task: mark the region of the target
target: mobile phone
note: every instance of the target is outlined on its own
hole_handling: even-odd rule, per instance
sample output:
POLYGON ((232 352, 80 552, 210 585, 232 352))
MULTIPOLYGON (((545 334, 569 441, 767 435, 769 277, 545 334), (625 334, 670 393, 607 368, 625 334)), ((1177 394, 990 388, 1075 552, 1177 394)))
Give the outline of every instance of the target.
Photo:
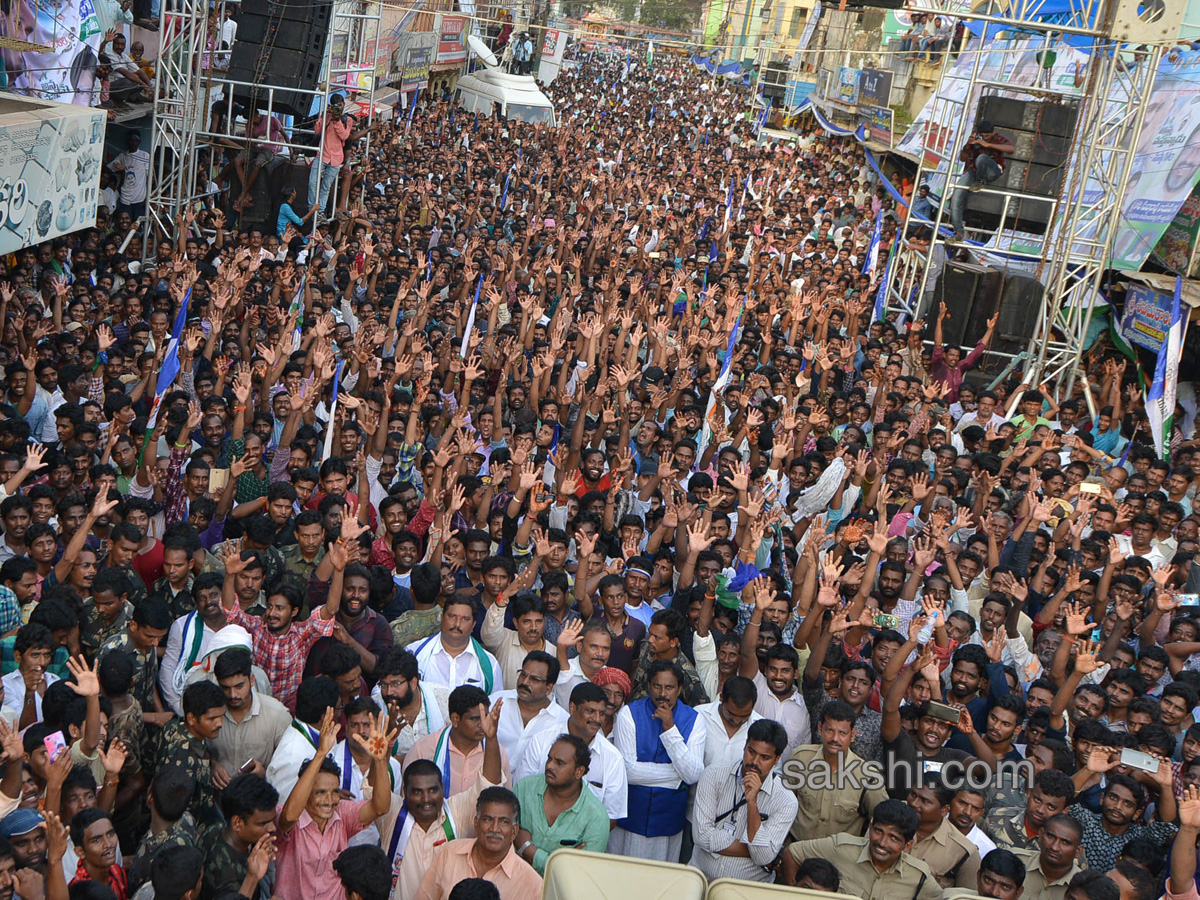
POLYGON ((57 731, 43 738, 43 743, 49 759, 53 761, 67 746, 64 735, 62 731, 57 731))
POLYGON ((1082 494, 1088 494, 1097 495, 1101 493, 1101 488, 1099 484, 1083 482, 1079 486, 1079 492, 1082 494))
POLYGON ((927 706, 927 715, 934 718, 951 723, 957 723, 960 718, 960 712, 958 708, 941 702, 929 700, 927 706))
MULTIPOLYGON (((900 621, 898 617, 894 615, 881 613, 875 615, 873 621, 876 627, 891 629, 899 627, 900 621)), ((957 722, 957 712, 955 719, 957 722)))
POLYGON ((255 759, 253 757, 249 759, 239 767, 239 772, 244 773, 250 772, 254 767, 255 763, 255 759))
POLYGON ((1180 594, 1176 596, 1179 601, 1179 605, 1183 607, 1200 607, 1200 594, 1192 593, 1187 594, 1180 594))
POLYGON ((661 253, 658 251, 651 251, 649 254, 649 258, 654 259, 658 259, 661 257, 661 253))
POLYGON ((1157 773, 1159 768, 1159 760, 1155 757, 1137 750, 1125 748, 1121 750, 1120 761, 1121 764, 1142 770, 1151 773, 1157 773))
POLYGON ((560 842, 560 846, 567 847, 573 847, 579 844, 581 842, 576 839, 561 839, 560 842))

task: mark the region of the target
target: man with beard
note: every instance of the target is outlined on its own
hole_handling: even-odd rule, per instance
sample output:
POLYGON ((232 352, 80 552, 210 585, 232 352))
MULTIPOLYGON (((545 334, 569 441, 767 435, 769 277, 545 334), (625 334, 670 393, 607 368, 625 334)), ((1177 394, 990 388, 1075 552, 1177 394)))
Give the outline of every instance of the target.
POLYGON ((293 589, 283 586, 273 589, 267 597, 266 609, 261 617, 243 612, 233 587, 237 574, 247 566, 246 553, 240 551, 235 541, 226 546, 224 557, 225 577, 222 602, 228 621, 243 627, 252 635, 255 661, 266 673, 275 697, 290 710, 294 709, 296 691, 300 683, 309 651, 319 639, 333 634, 343 594, 342 585, 348 558, 347 545, 339 542, 332 545, 329 554, 334 570, 328 598, 323 606, 302 622, 294 621, 301 606, 301 595, 293 589))
POLYGON ((917 813, 901 801, 890 799, 877 804, 866 835, 861 837, 844 834, 792 843, 783 850, 784 875, 782 884, 795 885, 798 865, 811 858, 825 859, 836 867, 840 875, 840 892, 868 900, 890 900, 895 897, 910 900, 941 900, 942 891, 926 863, 908 854, 919 823, 917 813))
POLYGON ((821 744, 801 746, 795 749, 785 764, 785 771, 812 771, 819 759, 831 775, 822 783, 807 780, 795 790, 798 806, 790 834, 794 840, 825 837, 840 833, 861 834, 864 824, 877 804, 888 798, 881 786, 860 788, 859 781, 865 776, 864 761, 851 748, 854 740, 857 715, 848 704, 840 700, 834 700, 822 707, 818 730, 821 744), (854 777, 839 779, 837 773, 843 770, 854 777))
POLYGON ((752 592, 754 608, 742 638, 739 674, 752 680, 758 692, 755 709, 762 717, 781 723, 789 736, 784 755, 790 755, 794 748, 810 740, 811 732, 808 706, 795 684, 800 673, 799 656, 794 647, 778 644, 770 648, 761 663, 758 654, 758 640, 764 614, 775 598, 777 592, 772 582, 763 576, 751 582, 747 589, 752 592))
POLYGON ((501 900, 525 900, 542 895, 542 879, 533 869, 518 857, 514 842, 519 830, 520 804, 513 792, 501 787, 491 787, 482 792, 477 801, 474 822, 475 839, 459 838, 442 845, 424 875, 411 900, 448 900, 455 885, 467 878, 482 878, 494 884, 501 900))
POLYGON ((478 612, 473 600, 458 594, 446 600, 442 610, 439 634, 411 644, 407 648, 416 658, 422 679, 425 683, 442 685, 452 689, 467 685, 480 688, 488 695, 504 689, 502 673, 497 659, 472 636, 478 612))
MULTIPOLYGON (((1101 810, 1099 814, 1079 804, 1073 805, 1067 812, 1081 824, 1083 831, 1082 843, 1089 867, 1105 873, 1112 868, 1122 848, 1132 840, 1145 837, 1161 847, 1174 837, 1177 830, 1175 822, 1177 807, 1173 791, 1173 777, 1169 761, 1160 760, 1159 770, 1150 776, 1160 788, 1156 809, 1157 821, 1147 824, 1140 824, 1146 803, 1145 788, 1131 777, 1117 773, 1108 774, 1105 788, 1101 798, 1101 810)), ((1119 754, 1112 755, 1105 750, 1095 750, 1089 756, 1087 766, 1092 772, 1106 772, 1119 764, 1119 754)))
POLYGON ((529 739, 543 731, 550 730, 560 733, 567 720, 567 712, 552 700, 551 692, 559 674, 559 661, 545 651, 535 650, 526 655, 516 677, 516 686, 514 690, 501 691, 493 695, 493 700, 504 700, 504 709, 500 716, 498 738, 510 760, 520 760, 529 739))
POLYGON ((402 758, 418 739, 440 730, 448 720, 448 702, 451 691, 446 686, 422 683, 415 656, 402 646, 393 645, 377 656, 376 675, 379 680, 370 696, 389 713, 389 730, 399 730, 396 746, 396 754, 402 758))
MULTIPOLYGON (((490 721, 493 717, 499 722, 504 701, 498 698, 493 702, 477 686, 465 685, 454 690, 450 695, 448 705, 449 725, 416 741, 404 760, 405 767, 419 759, 432 760, 443 774, 444 795, 451 797, 471 787, 483 766, 488 736, 493 731, 490 721)), ((511 783, 509 758, 502 745, 500 749, 502 775, 501 784, 511 783)))
POLYGON ((944 900, 966 900, 973 897, 984 897, 993 900, 1018 900, 1022 895, 1026 877, 1026 866, 1011 850, 993 849, 982 858, 975 884, 965 889, 953 888, 945 891, 944 900))
POLYGON ((997 807, 990 810, 981 823, 981 827, 999 848, 1020 851, 1034 849, 1037 845, 1038 835, 1052 817, 1065 812, 1075 799, 1075 789, 1070 777, 1063 772, 1055 770, 1048 770, 1037 774, 1024 806, 1019 808, 997 807))
MULTIPOLYGON (((591 762, 586 777, 587 784, 605 806, 611 823, 626 816, 628 783, 624 759, 602 732, 607 702, 604 689, 590 681, 576 685, 572 691, 565 733, 583 739, 591 753, 591 762)), ((534 735, 527 743, 520 759, 514 761, 513 769, 514 782, 535 773, 544 762, 550 746, 558 737, 553 731, 547 730, 534 735)))
MULTIPOLYGON (((954 725, 929 713, 929 700, 918 706, 916 740, 901 726, 900 706, 916 673, 935 666, 931 648, 926 646, 913 664, 903 669, 890 686, 884 702, 881 730, 884 765, 889 779, 888 792, 893 798, 907 797, 912 788, 921 783, 926 773, 940 773, 947 770, 960 774, 972 755, 947 745, 955 729, 954 725)), ((965 709, 960 709, 959 721, 955 723, 960 734, 966 734, 978 757, 990 765, 995 765, 995 758, 987 744, 975 731, 971 718, 965 709)))
POLYGON ((46 824, 42 814, 35 809, 19 808, 0 819, 0 836, 10 842, 15 862, 15 869, 12 873, 17 896, 34 900, 41 895, 43 880, 47 872, 48 853, 46 824))
MULTIPOLYGON (((950 675, 951 691, 950 704, 965 707, 972 720, 975 732, 984 733, 987 729, 988 714, 999 697, 1011 693, 1000 659, 1005 646, 1004 632, 998 630, 993 639, 985 648, 973 645, 959 647, 953 655, 950 675)), ((949 747, 965 752, 971 752, 974 743, 965 732, 950 736, 949 747)))
POLYGON ((212 742, 216 757, 214 768, 214 785, 222 791, 234 776, 242 772, 264 776, 278 746, 291 725, 291 715, 285 706, 273 697, 263 695, 254 689, 251 653, 243 648, 235 647, 223 652, 214 665, 214 676, 226 699, 226 710, 221 731, 212 742))
MULTIPOLYGON (((374 671, 377 655, 385 648, 392 645, 392 634, 387 620, 368 606, 371 578, 369 569, 358 563, 346 564, 343 574, 341 604, 336 617, 333 636, 319 638, 309 652, 304 675, 309 676, 321 671, 321 660, 327 648, 337 642, 343 642, 358 653, 364 675, 370 682, 374 671)), ((317 578, 323 577, 322 566, 332 563, 331 553, 327 553, 316 573, 317 578)), ((310 597, 316 602, 316 591, 310 590, 310 597)), ((329 583, 331 596, 332 592, 332 578, 329 583)), ((343 544, 351 539, 343 537, 343 544)))
MULTIPOLYGON (((1093 683, 1080 684, 1083 680, 1097 670, 1100 665, 1097 655, 1100 646, 1088 640, 1079 640, 1072 672, 1064 679, 1051 704, 1050 728, 1060 730, 1065 730, 1073 736, 1079 721, 1089 719, 1098 720, 1107 713, 1108 697, 1103 689, 1093 683)), ((1063 657, 1063 665, 1077 639, 1075 635, 1065 635, 1060 642, 1055 655, 1063 657)), ((1047 671, 1054 669, 1053 662, 1047 671)))
POLYGON ((1029 850, 1017 852, 1017 856, 1026 865, 1026 876, 1024 897, 1028 900, 1067 900, 1069 882, 1082 870, 1078 862, 1082 849, 1082 828, 1077 820, 1066 814, 1058 814, 1049 818, 1041 829, 1035 847, 1029 850))
POLYGON ((680 701, 683 673, 671 661, 655 660, 648 669, 649 696, 623 706, 617 715, 614 727, 614 743, 626 760, 629 779, 628 814, 612 832, 608 851, 642 859, 679 860, 686 817, 688 786, 697 782, 704 768, 705 724, 693 709, 680 701))
MULTIPOLYGON (((684 671, 685 685, 682 698, 689 706, 697 707, 709 701, 698 672, 679 646, 688 628, 686 617, 676 609, 662 609, 654 612, 650 620, 647 636, 633 674, 631 699, 639 699, 647 694, 646 673, 651 662, 658 660, 672 661, 684 671)), ((707 618, 711 618, 711 599, 706 598, 705 603, 710 607, 707 618)))
POLYGON ((788 829, 796 813, 796 797, 784 787, 774 768, 787 744, 788 734, 779 723, 761 718, 750 726, 740 762, 707 767, 698 783, 692 817, 692 831, 695 844, 690 863, 701 870, 709 880, 728 877, 769 883, 774 881, 773 865, 787 839, 788 829))
POLYGON ((568 846, 600 852, 607 844, 610 829, 607 812, 595 794, 584 786, 584 779, 591 765, 591 754, 585 739, 569 734, 560 734, 548 749, 542 773, 533 773, 517 782, 514 792, 521 804, 521 828, 516 839, 518 854, 543 876, 549 855, 561 847, 568 846))

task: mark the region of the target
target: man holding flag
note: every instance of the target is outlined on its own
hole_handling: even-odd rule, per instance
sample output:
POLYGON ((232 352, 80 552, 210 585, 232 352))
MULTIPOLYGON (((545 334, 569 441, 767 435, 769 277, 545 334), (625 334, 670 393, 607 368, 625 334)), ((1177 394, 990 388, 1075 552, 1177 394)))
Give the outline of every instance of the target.
POLYGON ((1154 379, 1146 399, 1146 411, 1155 448, 1160 459, 1167 459, 1174 436, 1174 413, 1176 405, 1177 384, 1184 329, 1184 320, 1181 308, 1182 278, 1177 275, 1175 290, 1173 295, 1170 322, 1163 344, 1158 353, 1154 379))

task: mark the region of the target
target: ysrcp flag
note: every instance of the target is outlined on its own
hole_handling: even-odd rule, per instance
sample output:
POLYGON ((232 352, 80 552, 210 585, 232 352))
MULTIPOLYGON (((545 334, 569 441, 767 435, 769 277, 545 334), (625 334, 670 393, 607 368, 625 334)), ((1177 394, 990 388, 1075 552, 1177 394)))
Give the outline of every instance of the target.
POLYGON ((1181 298, 1182 280, 1178 275, 1174 294, 1170 325, 1162 347, 1159 351, 1154 379, 1146 403, 1147 413, 1156 449, 1160 458, 1166 459, 1173 427, 1173 416, 1176 403, 1177 383, 1183 333, 1183 319, 1181 313, 1181 298))

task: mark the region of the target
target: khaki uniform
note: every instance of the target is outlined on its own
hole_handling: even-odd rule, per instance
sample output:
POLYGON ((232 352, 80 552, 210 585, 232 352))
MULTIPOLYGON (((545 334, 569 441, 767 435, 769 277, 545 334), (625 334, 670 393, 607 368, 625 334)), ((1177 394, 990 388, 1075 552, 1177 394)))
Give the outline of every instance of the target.
MULTIPOLYGON (((866 790, 854 786, 855 778, 847 778, 848 783, 839 787, 836 782, 832 785, 805 786, 795 792, 799 803, 795 819, 790 831, 793 840, 809 840, 827 837, 842 833, 857 836, 863 833, 865 823, 876 805, 888 797, 885 788, 866 790)), ((798 774, 806 773, 811 763, 822 761, 822 746, 809 744, 797 747, 785 764, 785 777, 792 769, 798 774)), ((848 776, 862 777, 863 759, 856 754, 847 750, 842 765, 848 776)))
POLYGON ((975 889, 977 885, 977 877, 981 861, 977 847, 945 818, 931 835, 914 843, 910 853, 921 860, 930 868, 941 887, 946 888, 953 887, 975 889))
POLYGON ((840 893, 859 897, 863 900, 942 900, 943 892, 929 868, 922 861, 904 852, 896 864, 880 873, 870 859, 867 838, 847 835, 835 835, 826 838, 793 842, 785 850, 798 863, 810 858, 822 858, 833 864, 838 870, 841 878, 840 893))
POLYGON ((1073 864, 1071 870, 1061 878, 1052 881, 1041 870, 1040 851, 1017 851, 1017 855, 1026 866, 1027 871, 1024 886, 1023 900, 1065 900, 1068 884, 1075 875, 1082 870, 1077 859, 1073 864))

